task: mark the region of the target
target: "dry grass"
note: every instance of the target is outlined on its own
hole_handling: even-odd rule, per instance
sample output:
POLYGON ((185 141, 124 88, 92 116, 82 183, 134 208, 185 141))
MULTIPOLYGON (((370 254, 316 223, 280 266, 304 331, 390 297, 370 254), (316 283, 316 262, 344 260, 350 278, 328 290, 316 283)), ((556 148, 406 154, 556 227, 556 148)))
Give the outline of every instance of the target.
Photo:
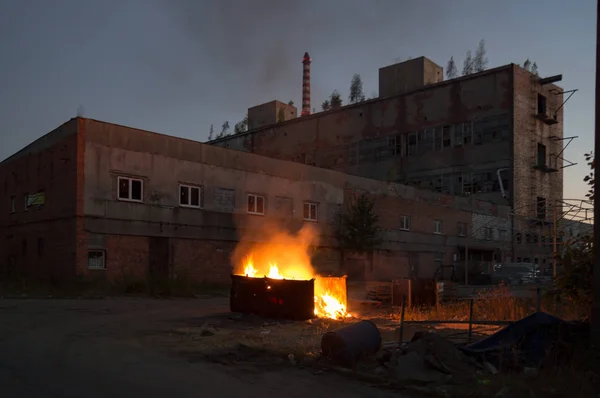
MULTIPOLYGON (((504 285, 498 285, 478 294, 473 300, 473 320, 500 321, 515 321, 527 316, 536 311, 537 305, 537 299, 516 297, 509 287, 504 285)), ((460 300, 455 302, 441 303, 434 307, 409 308, 405 309, 405 320, 409 321, 432 320, 457 321, 465 321, 469 319, 469 300, 460 300)), ((586 312, 567 304, 560 304, 547 294, 544 294, 541 301, 541 310, 567 320, 581 319, 586 312)), ((400 309, 395 309, 391 315, 395 320, 400 318, 400 309)))

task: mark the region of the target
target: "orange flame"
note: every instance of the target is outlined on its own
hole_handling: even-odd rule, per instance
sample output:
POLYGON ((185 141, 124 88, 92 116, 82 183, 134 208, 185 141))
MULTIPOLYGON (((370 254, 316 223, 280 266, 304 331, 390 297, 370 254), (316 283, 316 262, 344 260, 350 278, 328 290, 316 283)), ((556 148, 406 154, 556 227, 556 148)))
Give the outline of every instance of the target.
POLYGON ((319 278, 312 266, 309 251, 310 247, 315 245, 317 235, 311 226, 304 226, 297 235, 292 235, 275 228, 266 231, 267 235, 263 242, 257 243, 242 242, 237 248, 233 259, 238 265, 233 273, 250 277, 266 277, 274 279, 309 280, 315 278, 315 315, 324 318, 337 319, 350 316, 347 311, 346 283, 345 278, 319 278))

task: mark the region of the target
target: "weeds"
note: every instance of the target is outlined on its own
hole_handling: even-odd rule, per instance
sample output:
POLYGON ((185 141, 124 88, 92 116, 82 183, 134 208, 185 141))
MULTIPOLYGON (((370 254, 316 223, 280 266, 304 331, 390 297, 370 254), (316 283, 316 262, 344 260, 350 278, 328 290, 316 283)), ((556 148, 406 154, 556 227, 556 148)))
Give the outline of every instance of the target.
MULTIPOLYGON (((537 298, 516 297, 509 287, 505 285, 498 285, 478 294, 473 300, 473 319, 491 321, 515 321, 527 316, 536 311, 537 307, 537 298)), ((443 303, 430 307, 419 307, 405 308, 405 321, 434 320, 463 321, 469 319, 469 300, 459 300, 454 302, 443 303)), ((567 320, 580 319, 586 315, 586 310, 573 305, 569 302, 565 303, 558 302, 553 294, 543 294, 541 301, 541 310, 567 320)), ((394 317, 399 318, 399 310, 395 310, 394 317)))

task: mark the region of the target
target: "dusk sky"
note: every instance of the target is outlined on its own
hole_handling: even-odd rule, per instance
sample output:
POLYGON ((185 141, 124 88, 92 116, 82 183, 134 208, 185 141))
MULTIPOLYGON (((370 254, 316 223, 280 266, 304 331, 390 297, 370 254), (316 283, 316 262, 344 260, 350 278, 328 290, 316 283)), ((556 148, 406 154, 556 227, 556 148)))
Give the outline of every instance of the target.
POLYGON ((535 60, 542 76, 563 74, 561 85, 565 90, 580 89, 565 106, 565 137, 579 136, 566 151, 565 158, 579 164, 565 169, 565 198, 583 198, 587 188, 581 180, 588 170, 582 154, 593 149, 596 0, 561 1, 373 0, 309 0, 299 1, 277 0, 0 0, 0 158, 3 159, 76 115, 80 105, 86 117, 202 141, 207 139, 211 123, 217 132, 226 119, 232 125, 242 119, 248 107, 275 99, 301 104, 302 55, 308 50, 312 58, 312 102, 315 109, 336 88, 346 102, 352 74, 361 73, 366 96, 377 93, 378 68, 412 57, 425 56, 444 67, 452 55, 460 67, 466 50, 475 50, 480 39, 485 39, 490 67, 535 60))

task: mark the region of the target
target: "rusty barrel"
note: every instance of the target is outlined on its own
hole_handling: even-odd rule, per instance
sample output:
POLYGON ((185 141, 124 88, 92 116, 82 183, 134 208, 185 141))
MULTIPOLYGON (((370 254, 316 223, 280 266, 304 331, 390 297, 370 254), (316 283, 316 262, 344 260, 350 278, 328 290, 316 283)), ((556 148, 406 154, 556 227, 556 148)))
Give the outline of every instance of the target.
POLYGON ((327 333, 322 336, 321 347, 323 355, 327 358, 342 366, 351 367, 363 358, 374 354, 380 349, 382 340, 381 335, 376 325, 372 321, 364 320, 327 333))

